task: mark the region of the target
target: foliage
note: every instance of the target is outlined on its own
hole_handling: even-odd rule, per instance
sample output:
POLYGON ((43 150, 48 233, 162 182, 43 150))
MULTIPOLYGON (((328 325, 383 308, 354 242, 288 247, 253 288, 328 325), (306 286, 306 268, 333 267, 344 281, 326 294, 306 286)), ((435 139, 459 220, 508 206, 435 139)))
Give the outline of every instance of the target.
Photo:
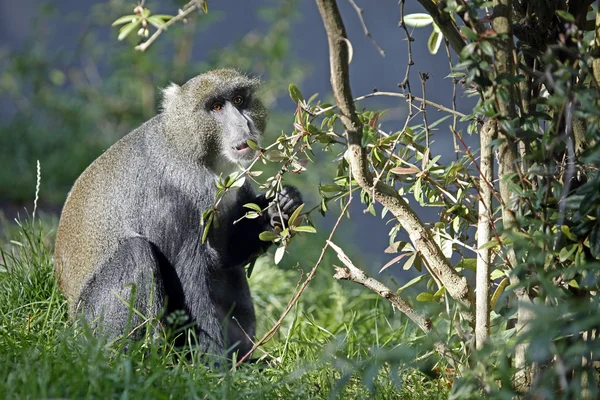
MULTIPOLYGON (((68 321, 66 301, 58 289, 54 275, 52 237, 43 229, 40 220, 20 222, 0 252, 0 398, 108 398, 125 396, 129 398, 331 398, 444 398, 448 389, 406 365, 415 352, 403 346, 389 347, 410 331, 404 322, 395 318, 385 306, 375 298, 329 280, 328 289, 311 292, 295 309, 293 319, 264 350, 264 364, 245 365, 232 372, 222 369, 209 370, 193 350, 173 348, 170 342, 160 339, 131 342, 126 339, 116 346, 95 335, 81 323, 72 324, 68 321), (352 304, 356 311, 351 314, 341 313, 340 304, 352 304)), ((279 316, 282 301, 293 288, 298 271, 285 271, 264 260, 251 282, 260 326, 264 327, 279 316)))

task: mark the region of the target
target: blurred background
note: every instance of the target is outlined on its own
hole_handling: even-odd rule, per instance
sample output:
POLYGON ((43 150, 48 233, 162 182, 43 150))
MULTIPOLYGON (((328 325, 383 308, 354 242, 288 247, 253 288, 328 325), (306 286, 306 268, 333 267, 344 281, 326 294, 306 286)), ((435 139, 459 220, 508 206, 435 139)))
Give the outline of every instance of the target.
MULTIPOLYGON (((41 162, 40 208, 55 225, 67 193, 74 181, 90 163, 113 143, 160 110, 160 89, 172 82, 182 83, 201 72, 218 67, 232 67, 260 77, 265 81, 263 97, 273 111, 265 143, 284 131, 291 132, 295 106, 288 94, 289 83, 299 86, 306 98, 317 92, 322 100, 331 100, 327 43, 323 26, 314 1, 303 0, 208 1, 209 14, 194 13, 185 25, 176 25, 163 34, 144 54, 133 50, 140 38, 133 34, 121 42, 117 41, 118 28, 110 24, 120 16, 132 13, 135 3, 121 0, 86 2, 72 0, 50 1, 22 0, 18 2, 0 0, 0 230, 17 215, 32 211, 36 184, 36 159, 41 162)), ((404 79, 407 62, 405 33, 398 25, 400 12, 397 0, 356 1, 364 10, 364 21, 374 39, 385 53, 384 58, 364 32, 358 14, 348 1, 338 2, 355 53, 350 67, 354 97, 377 91, 400 91, 397 84, 404 79)), ((393 256, 383 253, 389 241, 387 221, 364 212, 365 206, 355 201, 351 210, 353 218, 336 237, 360 265, 377 272, 393 256)), ((429 73, 427 100, 451 105, 452 85, 448 84, 449 65, 444 45, 436 55, 429 54, 426 44, 432 30, 431 26, 411 30, 415 41, 412 48, 415 63, 410 76, 414 95, 421 95, 418 72, 429 73)), ((335 206, 326 218, 314 217, 320 235, 299 238, 284 261, 290 265, 302 259, 304 268, 312 266, 339 208, 335 206)), ((381 120, 384 131, 393 132, 402 129, 408 106, 404 99, 379 97, 359 103, 359 108, 371 105, 389 110, 381 120)), ((291 183, 298 185, 311 207, 319 203, 318 185, 331 179, 326 162, 291 183)), ((455 160, 451 132, 443 128, 434 137, 433 154, 443 154, 441 162, 455 160)), ((186 1, 149 1, 145 5, 154 13, 174 14, 186 1)), ((474 101, 464 97, 459 86, 457 105, 459 111, 473 108, 474 101)), ((421 209, 413 203, 425 221, 439 221, 436 209, 421 209)), ((407 2, 405 13, 424 12, 416 2, 407 2)), ((388 268, 386 279, 403 276, 399 268, 388 268)), ((428 117, 432 122, 444 116, 429 108, 428 117)))

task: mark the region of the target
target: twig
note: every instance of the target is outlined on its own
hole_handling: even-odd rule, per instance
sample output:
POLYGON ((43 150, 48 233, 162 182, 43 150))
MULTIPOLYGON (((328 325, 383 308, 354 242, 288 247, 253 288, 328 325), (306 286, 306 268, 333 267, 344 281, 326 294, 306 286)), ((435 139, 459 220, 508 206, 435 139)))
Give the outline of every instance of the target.
MULTIPOLYGON (((436 334, 433 330, 433 324, 429 317, 423 315, 415 311, 413 307, 405 300, 381 282, 369 276, 361 269, 355 266, 349 258, 339 246, 328 240, 328 244, 336 253, 339 259, 347 268, 338 267, 334 265, 335 271, 334 278, 340 280, 348 280, 361 285, 373 291, 390 302, 394 307, 404 314, 420 328, 424 333, 428 334, 432 333, 436 334)), ((443 342, 439 341, 435 341, 434 346, 438 352, 454 366, 455 366, 453 354, 443 342)))
POLYGON ((203 9, 206 0, 192 0, 183 7, 179 12, 177 16, 172 18, 159 28, 154 33, 149 39, 134 48, 137 50, 143 52, 165 31, 172 25, 179 21, 183 20, 190 14, 194 11, 198 9, 203 9))
POLYGON ((358 6, 353 0, 348 0, 355 10, 359 18, 364 32, 366 36, 370 39, 374 46, 375 46, 382 57, 385 57, 385 53, 380 46, 379 46, 370 33, 364 21, 363 14, 363 9, 358 6))
MULTIPOLYGON (((410 34, 404 20, 404 12, 405 0, 399 0, 400 10, 400 20, 398 26, 404 29, 407 40, 407 48, 408 55, 407 66, 404 79, 397 85, 402 89, 407 90, 410 95, 411 91, 409 78, 411 66, 414 65, 412 54, 412 43, 414 39, 410 34)), ((412 101, 412 97, 409 97, 409 101, 412 101)))
POLYGON ((253 351, 270 339, 280 327, 284 320, 298 300, 310 282, 314 277, 319 266, 323 260, 326 251, 329 246, 329 242, 332 238, 348 208, 352 200, 352 196, 350 196, 348 202, 344 207, 334 226, 324 247, 322 248, 321 253, 315 265, 308 274, 302 285, 290 300, 284 311, 279 319, 268 332, 265 333, 261 339, 256 342, 253 346, 237 363, 234 367, 239 367, 243 362, 249 358, 253 351))
MULTIPOLYGON (((354 102, 363 100, 368 98, 381 96, 390 97, 396 97, 419 101, 423 104, 436 108, 441 111, 447 112, 451 114, 461 118, 466 117, 466 115, 462 113, 439 104, 410 94, 406 94, 393 92, 382 92, 378 91, 361 96, 354 99, 354 102)), ((338 107, 337 105, 333 105, 326 108, 321 109, 313 115, 317 116, 326 112, 334 109, 338 107)))

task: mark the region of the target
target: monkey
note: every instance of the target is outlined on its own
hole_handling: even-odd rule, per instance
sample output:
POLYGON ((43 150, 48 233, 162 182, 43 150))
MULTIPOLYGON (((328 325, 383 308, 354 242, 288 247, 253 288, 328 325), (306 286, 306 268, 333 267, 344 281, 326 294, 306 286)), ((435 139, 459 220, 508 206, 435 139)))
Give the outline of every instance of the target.
POLYGON ((162 110, 157 115, 126 135, 100 155, 76 180, 64 204, 57 231, 55 251, 56 273, 60 288, 67 298, 71 320, 82 314, 87 323, 101 325, 108 337, 117 338, 142 321, 123 300, 133 299, 133 307, 147 317, 165 320, 165 316, 180 310, 184 312, 202 352, 231 359, 234 350, 243 356, 251 349, 255 328, 255 314, 244 267, 272 243, 259 240, 259 234, 282 223, 302 204, 301 194, 293 186, 283 186, 276 203, 262 195, 256 195, 247 180, 238 190, 227 194, 216 211, 216 223, 212 224, 203 243, 202 213, 213 206, 216 193, 215 179, 256 158, 257 152, 248 145, 248 140, 258 141, 262 136, 267 122, 267 110, 256 94, 260 81, 233 70, 221 69, 203 73, 182 85, 172 84, 163 90, 162 110), (246 203, 256 203, 264 211, 255 219, 244 218, 246 203))

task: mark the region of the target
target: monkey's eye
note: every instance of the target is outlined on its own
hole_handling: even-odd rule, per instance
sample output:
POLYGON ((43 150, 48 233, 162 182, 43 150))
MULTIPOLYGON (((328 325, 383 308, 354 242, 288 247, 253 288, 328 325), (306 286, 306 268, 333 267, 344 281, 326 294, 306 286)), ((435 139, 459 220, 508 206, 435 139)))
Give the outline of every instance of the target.
POLYGON ((223 109, 223 104, 219 102, 214 102, 211 107, 212 110, 215 111, 219 111, 223 109))
POLYGON ((240 105, 244 102, 244 98, 242 96, 238 95, 237 95, 233 97, 233 102, 234 104, 239 106, 240 105))

